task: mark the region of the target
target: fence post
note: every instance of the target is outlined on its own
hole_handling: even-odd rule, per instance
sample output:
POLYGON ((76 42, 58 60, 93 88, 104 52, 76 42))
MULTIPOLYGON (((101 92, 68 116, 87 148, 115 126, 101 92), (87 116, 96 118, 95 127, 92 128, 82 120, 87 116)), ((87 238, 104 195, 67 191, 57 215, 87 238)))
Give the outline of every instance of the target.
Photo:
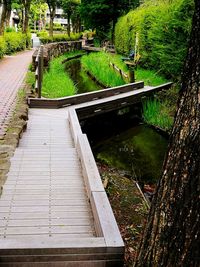
POLYGON ((39 51, 38 69, 38 98, 41 98, 42 80, 43 80, 43 60, 44 62, 43 53, 43 45, 41 45, 39 51))

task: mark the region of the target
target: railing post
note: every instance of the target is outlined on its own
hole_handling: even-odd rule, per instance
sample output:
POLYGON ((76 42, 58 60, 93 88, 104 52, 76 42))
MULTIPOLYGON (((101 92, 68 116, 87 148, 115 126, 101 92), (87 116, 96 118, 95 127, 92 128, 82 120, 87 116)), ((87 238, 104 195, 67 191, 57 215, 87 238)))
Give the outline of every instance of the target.
POLYGON ((43 45, 41 45, 39 51, 38 70, 38 98, 41 98, 42 80, 43 80, 43 59, 44 61, 43 56, 43 45))

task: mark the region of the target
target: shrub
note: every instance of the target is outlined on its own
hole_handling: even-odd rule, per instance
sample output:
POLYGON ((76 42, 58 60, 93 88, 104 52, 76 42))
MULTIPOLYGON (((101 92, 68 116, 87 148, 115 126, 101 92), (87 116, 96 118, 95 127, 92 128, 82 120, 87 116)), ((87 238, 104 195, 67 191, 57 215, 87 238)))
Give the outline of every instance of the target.
POLYGON ((2 58, 6 51, 6 44, 5 40, 1 35, 0 38, 0 58, 2 58))
MULTIPOLYGON (((53 30, 56 31, 64 31, 64 26, 63 26, 59 23, 54 23, 53 26, 53 30)), ((49 30, 49 24, 46 25, 46 30, 49 30)))
POLYGON ((5 33, 4 36, 6 43, 6 54, 10 54, 16 51, 18 51, 22 50, 26 48, 26 36, 24 34, 20 33, 11 32, 9 33, 5 33))
POLYGON ((49 37, 47 36, 49 35, 47 31, 43 30, 44 31, 37 32, 37 36, 43 38, 49 37))
POLYGON ((75 33, 77 34, 72 34, 69 36, 66 34, 54 34, 53 38, 48 36, 44 37, 40 37, 40 41, 44 44, 54 42, 70 41, 78 40, 79 39, 81 35, 80 33, 75 33))
POLYGON ((5 32, 16 32, 16 29, 13 27, 6 27, 5 30, 5 32))
POLYGON ((128 54, 130 50, 135 48, 136 40, 137 40, 136 52, 140 57, 140 62, 141 66, 151 68, 158 70, 168 78, 177 78, 181 73, 185 55, 186 54, 187 44, 191 26, 191 22, 194 6, 194 0, 184 0, 164 1, 160 0, 158 1, 147 1, 137 9, 128 13, 126 16, 120 18, 115 29, 115 44, 117 51, 123 54, 128 54))

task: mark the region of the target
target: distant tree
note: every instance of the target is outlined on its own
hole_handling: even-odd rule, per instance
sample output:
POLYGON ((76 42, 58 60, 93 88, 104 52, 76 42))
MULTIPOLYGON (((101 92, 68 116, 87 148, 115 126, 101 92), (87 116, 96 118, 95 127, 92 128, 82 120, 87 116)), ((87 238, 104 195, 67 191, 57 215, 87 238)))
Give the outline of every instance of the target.
POLYGON ((33 0, 31 4, 31 7, 30 12, 32 20, 34 23, 34 28, 36 31, 36 25, 38 21, 40 24, 40 29, 45 26, 46 10, 47 12, 48 6, 44 0, 33 0))
POLYGON ((195 11, 193 21, 188 53, 186 60, 182 78, 182 83, 178 105, 177 113, 169 142, 169 149, 164 164, 162 177, 159 182, 151 207, 146 228, 135 265, 135 267, 190 267, 196 267, 200 266, 200 0, 195 0, 195 11))
POLYGON ((73 22, 74 24, 76 19, 79 20, 78 13, 77 14, 78 7, 80 4, 80 0, 62 0, 61 5, 65 14, 66 14, 67 19, 68 23, 67 30, 69 37, 70 35, 70 25, 72 18, 74 19, 73 22))
POLYGON ((23 33, 27 34, 28 33, 29 25, 29 21, 30 11, 31 1, 33 0, 21 0, 22 6, 23 4, 24 12, 23 24, 22 29, 23 33))
POLYGON ((103 38, 108 34, 109 30, 111 30, 112 36, 113 39, 114 33, 114 27, 118 17, 127 12, 132 8, 134 8, 139 5, 139 0, 105 0, 82 0, 81 2, 80 9, 80 13, 86 27, 97 30, 97 34, 102 38, 103 38))
POLYGON ((60 5, 61 1, 57 0, 49 0, 45 1, 47 2, 49 8, 50 16, 49 32, 49 36, 51 36, 52 38, 53 34, 53 23, 56 13, 56 7, 58 7, 60 5))

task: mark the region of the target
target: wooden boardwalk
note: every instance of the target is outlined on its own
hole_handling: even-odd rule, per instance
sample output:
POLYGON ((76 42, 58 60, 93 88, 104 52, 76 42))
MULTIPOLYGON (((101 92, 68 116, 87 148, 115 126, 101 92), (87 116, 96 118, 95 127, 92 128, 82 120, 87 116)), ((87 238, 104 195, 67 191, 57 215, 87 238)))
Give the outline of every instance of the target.
POLYGON ((98 173, 86 136, 82 134, 75 111, 71 110, 68 118, 68 108, 57 110, 30 109, 28 127, 11 161, 11 165, 7 180, 3 188, 3 193, 0 199, 0 266, 99 266, 118 266, 122 266, 123 258, 123 243, 98 173))

